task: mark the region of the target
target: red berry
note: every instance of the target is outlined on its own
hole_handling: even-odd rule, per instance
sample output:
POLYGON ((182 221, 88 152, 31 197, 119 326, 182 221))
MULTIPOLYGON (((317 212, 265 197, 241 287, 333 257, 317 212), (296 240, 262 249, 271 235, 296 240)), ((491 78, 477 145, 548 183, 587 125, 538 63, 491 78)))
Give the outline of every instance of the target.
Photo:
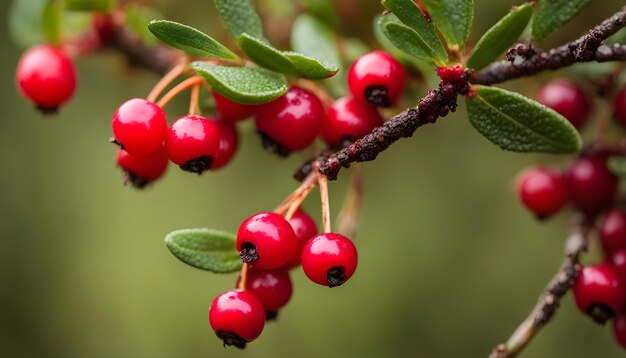
POLYGON ((549 217, 559 211, 567 203, 567 182, 561 173, 556 170, 544 168, 533 168, 524 172, 519 183, 519 194, 520 198, 526 207, 541 218, 549 217))
POLYGON ((169 159, 176 164, 183 170, 199 174, 211 168, 212 163, 220 147, 220 129, 218 124, 203 117, 195 115, 191 115, 182 117, 175 121, 167 131, 165 139, 165 146, 169 159))
POLYGON ((568 174, 568 187, 571 200, 579 210, 588 215, 595 215, 612 206, 616 196, 618 187, 618 179, 614 174, 610 172, 606 166, 606 157, 601 156, 597 157, 588 157, 580 158, 570 166, 568 174))
POLYGON ((340 145, 345 140, 351 141, 361 138, 372 131, 375 128, 383 124, 383 119, 375 108, 349 97, 343 97, 334 102, 332 106, 328 108, 324 122, 323 121, 321 136, 329 145, 340 145))
POLYGON ((238 133, 236 128, 232 122, 222 119, 213 120, 219 126, 220 137, 219 148, 211 166, 211 170, 216 170, 224 166, 230 162, 236 151, 238 146, 238 133))
POLYGON ((37 105, 43 112, 53 112, 61 105, 71 98, 76 88, 76 72, 75 67, 71 59, 61 49, 45 45, 39 45, 31 48, 23 54, 18 64, 16 74, 16 80, 23 94, 37 105))
POLYGON ((261 302, 254 294, 247 290, 231 290, 221 294, 213 300, 212 304, 209 311, 209 322, 216 335, 223 340, 225 345, 233 345, 239 348, 244 348, 247 342, 250 342, 257 338, 262 332, 265 324, 265 310, 261 302))
POLYGON ((243 120, 250 117, 254 113, 256 106, 252 105, 243 104, 235 102, 219 94, 220 93, 213 92, 216 107, 221 116, 226 119, 230 121, 235 122, 243 120))
POLYGON ((297 254, 297 249, 298 243, 294 232, 290 224, 281 216, 275 213, 269 212, 261 212, 250 217, 243 222, 239 228, 237 235, 236 247, 245 263, 250 263, 257 267, 265 269, 275 269, 285 265, 288 262, 297 254))
POLYGON ((610 255, 609 259, 609 263, 615 268, 618 273, 624 284, 626 284, 626 249, 621 249, 616 251, 610 255))
POLYGON ((342 235, 334 233, 324 233, 316 236, 309 240, 302 251, 301 257, 303 270, 309 279, 318 284, 331 287, 339 286, 346 282, 353 274, 357 265, 357 251, 352 241, 342 235))
MULTIPOLYGON (((288 272, 284 269, 270 270, 266 270, 258 268, 252 268, 247 272, 246 289, 253 294, 261 301, 265 309, 267 318, 275 318, 278 310, 286 305, 289 301, 292 295, 292 283, 288 272)), ((236 283, 239 283, 240 277, 236 283)))
POLYGON ((626 349, 626 311, 622 310, 615 316, 614 323, 614 334, 617 341, 621 347, 626 349))
POLYGON ((312 93, 307 90, 297 87, 292 87, 285 95, 271 102, 257 106, 255 117, 257 129, 263 138, 263 144, 265 148, 278 154, 285 156, 291 151, 301 150, 311 145, 319 133, 324 117, 324 108, 319 99, 312 93))
POLYGON ((608 213, 607 213, 600 225, 599 231, 600 239, 603 248, 606 253, 609 254, 622 249, 626 249, 626 212, 614 210, 608 213))
POLYGON ((615 117, 619 120, 622 125, 626 126, 626 87, 619 92, 614 99, 613 104, 614 113, 615 117))
POLYGON ((616 269, 612 265, 604 263, 585 267, 581 271, 573 286, 573 292, 576 303, 580 310, 591 316, 597 322, 603 324, 614 315, 614 313, 622 309, 626 300, 626 293, 625 288, 616 269))
POLYGON ((293 268, 299 266, 301 261, 300 255, 307 242, 313 237, 318 234, 318 230, 316 222, 302 209, 300 208, 293 215, 289 222, 293 229, 298 241, 298 248, 297 253, 292 260, 289 261, 286 266, 288 268, 293 268))
POLYGON ((101 44, 107 43, 111 41, 114 37, 116 33, 116 27, 115 20, 112 13, 98 13, 94 12, 92 15, 92 28, 98 39, 101 44))
POLYGON ((381 107, 388 107, 396 103, 404 90, 406 79, 406 72, 403 66, 390 55, 388 53, 380 51, 373 51, 358 58, 352 65, 349 70, 347 78, 349 87, 352 94, 357 100, 381 107))
POLYGON ((122 168, 125 174, 125 181, 130 182, 134 187, 141 188, 158 179, 163 175, 167 168, 168 162, 167 156, 163 147, 154 152, 145 156, 133 155, 122 149, 118 149, 116 162, 119 167, 122 168))
POLYGON ((167 128, 167 124, 164 111, 154 103, 144 99, 136 98, 127 101, 118 108, 114 114, 112 120, 112 128, 115 139, 125 150, 132 154, 141 155, 146 155, 152 153, 162 146, 167 128))
POLYGON ((554 80, 545 85, 541 90, 538 97, 539 102, 554 110, 559 113, 571 122, 578 129, 582 128, 588 120, 592 110, 592 102, 585 92, 578 86, 568 81, 562 80, 554 80))

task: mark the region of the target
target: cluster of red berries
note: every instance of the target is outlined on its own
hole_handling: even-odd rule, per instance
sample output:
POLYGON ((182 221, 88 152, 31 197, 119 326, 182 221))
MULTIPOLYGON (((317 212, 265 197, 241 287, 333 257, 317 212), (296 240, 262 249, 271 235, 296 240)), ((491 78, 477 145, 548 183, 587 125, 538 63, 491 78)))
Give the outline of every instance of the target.
POLYGON ((237 289, 227 291, 215 298, 209 310, 209 322, 216 335, 223 340, 225 345, 232 345, 241 348, 258 337, 263 330, 266 320, 275 319, 277 312, 289 302, 292 294, 292 283, 288 271, 301 265, 307 277, 317 284, 332 287, 342 285, 354 274, 357 264, 357 251, 351 240, 339 234, 333 233, 319 233, 315 221, 300 208, 289 221, 278 214, 270 212, 260 212, 246 219, 238 229, 236 246, 245 265, 237 281, 237 289))

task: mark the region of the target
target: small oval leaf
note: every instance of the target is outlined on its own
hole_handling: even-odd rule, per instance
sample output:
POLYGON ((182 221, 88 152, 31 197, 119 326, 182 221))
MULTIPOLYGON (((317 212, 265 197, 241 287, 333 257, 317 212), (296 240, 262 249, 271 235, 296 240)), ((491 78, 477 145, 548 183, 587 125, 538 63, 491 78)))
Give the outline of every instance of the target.
POLYGON ((298 17, 294 22, 290 41, 293 50, 308 57, 316 59, 321 63, 335 67, 341 63, 339 54, 334 42, 335 41, 333 32, 317 20, 305 14, 298 17))
POLYGON ((462 49, 470 33, 474 18, 474 0, 422 0, 422 2, 437 27, 446 39, 449 45, 455 46, 459 49, 462 49))
POLYGON ((44 38, 45 38, 47 43, 53 45, 59 45, 61 38, 61 29, 60 25, 61 19, 61 13, 59 5, 56 1, 48 0, 48 2, 44 9, 41 21, 41 24, 44 38))
MULTIPOLYGON (((396 16, 392 14, 382 15, 379 21, 379 27, 381 31, 390 42, 397 48, 410 55, 422 60, 432 63, 437 57, 434 52, 419 35, 417 32, 405 25, 399 22, 396 16)), ((444 63, 438 62, 437 65, 443 65, 444 63)))
POLYGON ((560 27, 564 25, 578 15, 584 7, 591 3, 591 0, 540 0, 533 20, 532 29, 532 35, 538 40, 543 39, 560 27))
POLYGON ((265 40, 263 33, 262 22, 250 0, 215 0, 215 4, 220 17, 226 26, 233 38, 238 39, 244 32, 256 38, 265 40))
POLYGON ((296 52, 282 52, 292 63, 296 71, 299 76, 314 80, 318 80, 328 78, 334 76, 339 70, 337 66, 328 64, 296 52))
POLYGON ((285 77, 277 73, 262 68, 218 66, 212 66, 205 62, 197 61, 192 63, 192 68, 207 81, 214 91, 236 102, 246 104, 259 104, 268 102, 277 98, 287 92, 288 86, 285 77))
POLYGON ((526 27, 532 15, 533 11, 532 4, 527 3, 516 8, 501 19, 482 36, 476 45, 467 63, 467 67, 479 70, 488 65, 517 41, 526 27))
POLYGON ((470 120, 473 126, 484 136, 495 144, 506 150, 521 152, 572 153, 581 149, 581 139, 575 127, 559 114, 551 109, 520 94, 493 87, 477 86, 473 88, 475 95, 467 97, 466 101, 470 120))
POLYGON ((229 273, 238 271, 243 265, 235 246, 236 240, 235 235, 222 231, 207 229, 184 229, 169 233, 165 238, 165 242, 168 249, 176 258, 189 265, 197 268, 216 273, 229 273))
POLYGON ((294 74, 295 70, 294 66, 290 59, 281 52, 273 47, 263 40, 254 37, 246 33, 244 33, 237 38, 237 42, 246 55, 254 62, 260 66, 278 72, 288 74, 294 74))
POLYGON ((436 64, 445 64, 448 60, 448 54, 430 19, 427 19, 425 15, 413 0, 382 0, 382 5, 392 11, 395 16, 405 25, 416 32, 425 44, 430 48, 435 55, 433 59, 436 64))
POLYGON ((147 28, 161 41, 171 46, 186 52, 190 55, 229 60, 235 60, 239 57, 223 45, 204 33, 192 27, 172 21, 164 20, 152 20, 147 28))

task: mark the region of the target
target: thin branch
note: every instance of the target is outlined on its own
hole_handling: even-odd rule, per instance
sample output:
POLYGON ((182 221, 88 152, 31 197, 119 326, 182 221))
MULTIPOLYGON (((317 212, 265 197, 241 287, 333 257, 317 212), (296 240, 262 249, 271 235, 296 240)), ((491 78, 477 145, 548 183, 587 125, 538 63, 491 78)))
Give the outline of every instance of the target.
POLYGON ((571 232, 565 243, 565 258, 559 270, 547 285, 538 302, 529 315, 514 332, 506 343, 500 344, 491 352, 490 358, 512 358, 516 356, 526 347, 543 326, 545 326, 555 314, 559 306, 560 299, 569 291, 578 276, 581 267, 579 263, 580 255, 587 250, 590 233, 593 226, 592 222, 587 220, 580 220, 572 224, 571 232))
POLYGON ((172 48, 161 45, 148 46, 128 28, 124 26, 121 26, 116 28, 112 38, 106 45, 124 55, 130 65, 138 66, 160 74, 164 74, 182 60, 180 53, 172 48))

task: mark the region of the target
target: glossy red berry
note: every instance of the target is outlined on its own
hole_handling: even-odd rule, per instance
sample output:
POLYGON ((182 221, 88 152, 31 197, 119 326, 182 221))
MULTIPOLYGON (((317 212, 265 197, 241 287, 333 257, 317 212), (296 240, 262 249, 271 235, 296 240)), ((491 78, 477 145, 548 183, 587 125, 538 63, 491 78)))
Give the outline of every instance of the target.
POLYGON ((308 241, 316 235, 318 234, 318 230, 316 222, 302 209, 300 208, 293 215, 289 222, 293 229, 298 241, 298 248, 297 253, 292 260, 289 261, 286 266, 288 268, 293 268, 299 266, 301 261, 301 254, 302 250, 308 241))
POLYGON ((250 342, 257 338, 262 332, 265 324, 265 310, 261 302, 254 294, 247 290, 231 290, 221 294, 213 300, 212 304, 209 311, 209 322, 216 335, 223 340, 225 345, 233 345, 239 348, 244 348, 247 342, 250 342))
POLYGON ((293 258, 297 253, 298 242, 291 226, 283 217, 275 213, 269 212, 261 212, 246 219, 239 228, 237 235, 236 247, 243 261, 264 269, 276 269, 283 266, 293 258))
POLYGON ((582 128, 587 122, 590 116, 592 109, 592 101, 580 87, 568 81, 562 80, 554 80, 545 85, 540 91, 538 98, 539 102, 551 108, 566 118, 578 129, 582 128))
POLYGON ((73 62, 61 49, 46 45, 38 45, 27 50, 23 55, 19 61, 16 72, 16 81, 24 96, 34 102, 38 108, 45 112, 53 112, 61 105, 68 101, 72 96, 76 87, 76 71, 73 62))
POLYGON ((331 287, 342 285, 352 276, 356 269, 358 257, 356 248, 351 240, 342 235, 334 233, 324 233, 316 236, 309 240, 302 251, 301 258, 302 268, 309 279, 318 284, 331 287))
POLYGON ((622 283, 626 284, 626 249, 621 249, 616 251, 609 255, 608 262, 615 268, 619 275, 622 280, 622 283))
POLYGON ((211 168, 214 159, 220 147, 220 129, 218 124, 203 117, 195 115, 190 115, 182 117, 175 121, 167 131, 165 139, 165 146, 168 157, 171 161, 180 166, 183 170, 199 174, 211 168))
POLYGON ((613 104, 614 115, 619 121, 622 125, 626 126, 626 87, 619 91, 614 99, 613 104))
POLYGON ((359 101, 382 107, 388 107, 396 103, 401 95, 404 89, 406 81, 406 72, 403 66, 388 53, 381 51, 374 51, 360 57, 352 64, 347 75, 348 85, 353 96, 359 101))
POLYGON ((610 172, 606 166, 606 157, 602 156, 596 157, 586 157, 580 158, 570 166, 568 174, 568 187, 571 201, 579 210, 588 215, 595 215, 611 207, 614 202, 617 193, 618 185, 618 179, 614 174, 610 172))
POLYGON ((321 137, 330 145, 341 145, 344 140, 351 141, 361 138, 372 131, 375 128, 383 124, 383 119, 375 108, 349 97, 343 97, 334 102, 332 106, 328 108, 322 127, 321 137))
POLYGON ((622 310, 615 316, 614 321, 614 335, 617 341, 621 347, 626 349, 626 311, 622 310))
POLYGON ((323 105, 315 95, 307 90, 297 87, 292 87, 285 95, 271 102, 257 106, 255 117, 256 126, 262 137, 264 148, 283 156, 287 155, 292 151, 302 150, 312 144, 319 133, 325 115, 323 105))
POLYGON ((594 321, 603 324, 614 315, 614 313, 622 309, 626 301, 626 291, 619 274, 615 268, 609 264, 601 264, 584 267, 580 272, 573 286, 573 292, 576 303, 580 310, 591 316, 594 321))
POLYGON ((118 149, 116 161, 118 166, 124 171, 125 182, 130 182, 135 188, 143 188, 148 184, 158 179, 163 175, 167 168, 168 159, 163 146, 154 152, 144 156, 138 155, 133 155, 122 149, 118 149))
POLYGON ((614 210, 607 213, 600 225, 599 232, 600 239, 603 248, 606 253, 609 254, 622 249, 626 249, 626 212, 614 210))
POLYGON ((167 124, 164 111, 154 103, 141 98, 135 98, 127 101, 118 108, 114 114, 112 120, 112 128, 115 139, 125 150, 132 154, 141 155, 146 155, 155 151, 163 145, 167 128, 167 124))
POLYGON ((533 168, 524 172, 519 183, 519 187, 518 191, 521 200, 528 209, 541 218, 546 218, 556 213, 566 204, 568 197, 567 186, 567 182, 561 173, 556 170, 544 168, 533 168))
POLYGON ((238 133, 237 129, 232 122, 219 118, 213 121, 219 126, 220 137, 219 148, 211 165, 211 170, 216 170, 221 168, 230 162, 238 147, 238 133))
POLYGON ((291 298, 293 289, 291 280, 288 271, 284 269, 270 270, 266 270, 258 268, 252 268, 247 272, 246 289, 255 295, 261 302, 266 310, 266 319, 273 319, 276 317, 278 310, 285 306, 291 298))
POLYGON ((227 98, 219 94, 220 93, 213 92, 216 108, 217 110, 223 118, 228 120, 234 122, 240 121, 248 118, 252 116, 255 110, 256 106, 238 103, 227 98))

